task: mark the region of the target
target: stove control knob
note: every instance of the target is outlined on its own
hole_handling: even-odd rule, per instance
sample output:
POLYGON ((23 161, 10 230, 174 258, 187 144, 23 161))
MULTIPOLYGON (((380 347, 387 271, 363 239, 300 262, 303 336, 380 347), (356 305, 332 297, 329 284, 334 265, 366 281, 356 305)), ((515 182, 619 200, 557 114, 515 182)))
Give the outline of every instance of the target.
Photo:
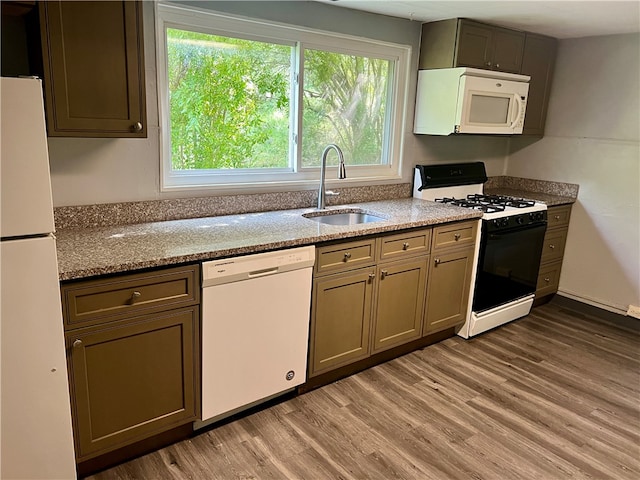
POLYGON ((507 227, 509 224, 509 217, 506 217, 502 219, 501 227, 507 227))
POLYGON ((500 221, 499 219, 495 219, 493 220, 493 224, 495 227, 499 227, 500 225, 500 221))
POLYGON ((516 222, 520 225, 522 225, 524 222, 524 218, 521 216, 516 218, 516 222))

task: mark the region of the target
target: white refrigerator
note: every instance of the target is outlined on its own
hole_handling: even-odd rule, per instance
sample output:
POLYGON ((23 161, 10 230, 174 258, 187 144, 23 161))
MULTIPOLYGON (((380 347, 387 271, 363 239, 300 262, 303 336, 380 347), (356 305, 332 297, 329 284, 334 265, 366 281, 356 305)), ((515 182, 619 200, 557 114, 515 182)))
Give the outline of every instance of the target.
POLYGON ((0 479, 76 479, 73 439, 58 272, 48 152, 41 81, 35 78, 3 78, 0 85, 0 272, 0 425, 0 479))

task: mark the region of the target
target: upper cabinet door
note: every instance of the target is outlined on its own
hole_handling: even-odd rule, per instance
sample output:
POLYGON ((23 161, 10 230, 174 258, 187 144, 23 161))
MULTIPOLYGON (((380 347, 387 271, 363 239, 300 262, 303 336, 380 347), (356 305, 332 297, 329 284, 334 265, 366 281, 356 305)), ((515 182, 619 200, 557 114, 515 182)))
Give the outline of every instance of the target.
POLYGON ((521 72, 531 77, 529 84, 529 92, 523 134, 543 136, 544 132, 551 87, 557 49, 557 39, 549 37, 527 33, 521 72))
POLYGON ((492 63, 491 59, 492 51, 492 27, 465 21, 461 21, 459 28, 459 36, 456 62, 456 66, 465 66, 486 69, 492 69, 492 63))
POLYGON ((142 26, 142 3, 137 1, 49 1, 40 3, 41 29, 45 78, 48 136, 86 137, 146 137, 146 116, 144 82, 143 35, 142 26))
POLYGON ((523 32, 488 25, 460 19, 456 66, 465 66, 514 73, 519 73, 522 63, 525 36, 523 32))
POLYGON ((513 73, 520 73, 522 64, 525 39, 525 33, 501 28, 496 28, 493 33, 493 49, 492 68, 499 71, 513 73))

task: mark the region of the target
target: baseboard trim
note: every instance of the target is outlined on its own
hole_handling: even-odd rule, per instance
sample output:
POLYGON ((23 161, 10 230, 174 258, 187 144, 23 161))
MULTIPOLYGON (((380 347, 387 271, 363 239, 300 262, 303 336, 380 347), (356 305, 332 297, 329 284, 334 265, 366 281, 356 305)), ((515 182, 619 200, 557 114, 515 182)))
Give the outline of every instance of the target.
POLYGON ((562 295, 558 293, 551 299, 550 303, 563 308, 579 313, 596 317, 610 322, 622 327, 636 331, 640 331, 640 320, 632 317, 620 314, 579 301, 562 295))

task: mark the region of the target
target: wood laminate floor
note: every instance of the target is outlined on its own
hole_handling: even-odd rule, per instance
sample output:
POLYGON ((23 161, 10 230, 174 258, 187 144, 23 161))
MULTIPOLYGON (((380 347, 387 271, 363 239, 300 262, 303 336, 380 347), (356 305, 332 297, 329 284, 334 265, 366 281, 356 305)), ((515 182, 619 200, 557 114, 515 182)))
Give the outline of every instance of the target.
POLYGON ((595 318, 573 313, 549 303, 536 309, 527 317, 470 340, 454 337, 200 434, 198 436, 89 477, 93 480, 128 479, 567 479, 640 479, 640 334, 636 331, 622 328, 595 318))

